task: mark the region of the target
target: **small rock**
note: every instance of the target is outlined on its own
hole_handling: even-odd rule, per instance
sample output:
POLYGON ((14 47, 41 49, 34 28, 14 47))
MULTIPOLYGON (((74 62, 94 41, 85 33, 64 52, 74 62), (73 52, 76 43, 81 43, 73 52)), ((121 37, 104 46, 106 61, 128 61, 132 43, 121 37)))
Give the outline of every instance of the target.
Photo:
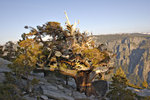
POLYGON ((24 95, 28 92, 23 91, 22 94, 24 95))
POLYGON ((44 85, 45 83, 41 81, 40 80, 39 84, 44 85))
POLYGON ((28 76, 29 81, 30 80, 33 80, 34 78, 34 76, 28 76))
POLYGON ((59 51, 55 51, 55 56, 57 57, 59 57, 63 54, 59 51))
POLYGON ((76 99, 86 99, 87 98, 86 95, 76 91, 73 91, 73 97, 76 99))
POLYGON ((28 96, 30 95, 26 95, 23 97, 27 100, 37 100, 37 98, 33 97, 28 96))
POLYGON ((55 86, 50 84, 45 84, 47 85, 41 86, 41 87, 43 91, 50 90, 54 91, 59 89, 55 86))
POLYGON ((69 85, 75 89, 76 88, 76 84, 74 79, 72 78, 73 79, 69 79, 68 84, 69 85))
POLYGON ((63 58, 69 59, 69 55, 62 55, 63 58))
POLYGON ((64 87, 62 85, 58 85, 59 90, 60 89, 64 89, 64 87))
POLYGON ((31 93, 32 91, 32 87, 29 87, 28 91, 31 93))
POLYGON ((100 100, 98 99, 102 100, 99 98, 99 99, 92 95, 89 97, 87 97, 91 100, 100 100))
POLYGON ((48 100, 48 97, 44 95, 43 94, 40 98, 43 100, 48 100))

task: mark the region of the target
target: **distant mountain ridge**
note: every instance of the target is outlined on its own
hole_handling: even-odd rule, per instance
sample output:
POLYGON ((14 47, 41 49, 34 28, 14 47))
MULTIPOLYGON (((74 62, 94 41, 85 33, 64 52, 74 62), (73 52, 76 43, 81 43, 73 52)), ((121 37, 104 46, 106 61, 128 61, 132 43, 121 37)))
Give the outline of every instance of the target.
POLYGON ((142 34, 136 33, 134 34, 118 34, 104 35, 100 35, 94 36, 94 40, 95 40, 97 44, 102 43, 106 44, 109 51, 111 51, 116 54, 116 57, 113 62, 114 62, 114 65, 117 69, 120 65, 122 67, 131 83, 138 85, 141 85, 144 80, 148 82, 150 86, 150 35, 148 34, 142 34))

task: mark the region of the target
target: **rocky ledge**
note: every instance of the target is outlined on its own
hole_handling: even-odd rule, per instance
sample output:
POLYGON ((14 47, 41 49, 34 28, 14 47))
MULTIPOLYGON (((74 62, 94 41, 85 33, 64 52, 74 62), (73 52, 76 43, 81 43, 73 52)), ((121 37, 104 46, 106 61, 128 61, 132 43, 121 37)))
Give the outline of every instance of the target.
MULTIPOLYGON (((22 78, 21 80, 17 80, 18 87, 20 87, 22 88, 21 93, 23 98, 27 100, 99 100, 100 98, 100 97, 96 97, 92 95, 93 96, 88 97, 83 93, 76 91, 76 86, 75 82, 73 78, 69 78, 68 83, 68 85, 66 85, 66 82, 64 78, 60 77, 59 77, 58 73, 53 72, 49 72, 49 74, 45 76, 44 77, 44 72, 34 73, 33 71, 29 77, 28 75, 28 81, 32 81, 34 79, 38 80, 38 83, 34 85, 31 85, 28 92, 24 89, 27 84, 27 79, 22 78)), ((11 64, 12 63, 1 58, 0 59, 0 83, 3 84, 6 80, 6 78, 5 73, 9 72, 13 74, 13 73, 9 67, 6 66, 9 64, 11 64)), ((94 84, 96 87, 97 92, 98 94, 102 94, 101 97, 103 96, 105 96, 105 94, 107 90, 107 82, 103 81, 98 81, 94 82, 94 84)))

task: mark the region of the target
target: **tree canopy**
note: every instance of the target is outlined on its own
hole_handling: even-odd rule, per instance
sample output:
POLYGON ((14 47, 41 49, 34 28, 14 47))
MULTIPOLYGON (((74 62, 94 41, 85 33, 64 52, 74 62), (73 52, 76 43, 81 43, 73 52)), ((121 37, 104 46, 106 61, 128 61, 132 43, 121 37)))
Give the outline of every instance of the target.
POLYGON ((56 22, 46 22, 48 23, 41 25, 43 26, 37 26, 37 28, 34 28, 29 26, 25 26, 26 29, 30 29, 30 31, 31 32, 22 34, 22 38, 19 42, 18 55, 17 59, 14 62, 15 64, 20 66, 20 65, 38 69, 41 69, 53 71, 58 71, 63 74, 71 76, 76 80, 77 88, 80 92, 84 92, 88 95, 94 94, 93 89, 92 87, 91 89, 91 83, 94 79, 96 75, 100 75, 102 77, 103 74, 108 74, 112 68, 109 65, 110 60, 112 56, 105 48, 105 50, 101 49, 101 46, 97 46, 92 38, 93 36, 85 32, 81 33, 76 27, 76 23, 72 25, 70 23, 67 15, 65 12, 67 21, 66 22, 66 26, 63 30, 63 28, 60 23, 56 22))

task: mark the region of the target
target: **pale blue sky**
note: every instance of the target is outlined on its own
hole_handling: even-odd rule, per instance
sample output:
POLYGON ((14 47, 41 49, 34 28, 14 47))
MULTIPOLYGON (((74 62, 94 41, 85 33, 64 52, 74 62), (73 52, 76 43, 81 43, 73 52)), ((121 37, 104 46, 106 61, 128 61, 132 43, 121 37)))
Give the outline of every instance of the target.
POLYGON ((72 24, 76 20, 80 19, 80 24, 77 26, 82 30, 80 31, 88 30, 89 32, 93 32, 93 34, 111 33, 130 32, 150 32, 150 0, 0 0, 0 44, 5 42, 9 40, 15 41, 21 38, 21 34, 25 32, 28 32, 28 30, 24 29, 25 24, 26 25, 32 26, 34 27, 38 25, 41 25, 49 21, 56 21, 61 22, 63 27, 65 22, 66 21, 64 13, 64 11, 67 11, 67 13, 72 24))

